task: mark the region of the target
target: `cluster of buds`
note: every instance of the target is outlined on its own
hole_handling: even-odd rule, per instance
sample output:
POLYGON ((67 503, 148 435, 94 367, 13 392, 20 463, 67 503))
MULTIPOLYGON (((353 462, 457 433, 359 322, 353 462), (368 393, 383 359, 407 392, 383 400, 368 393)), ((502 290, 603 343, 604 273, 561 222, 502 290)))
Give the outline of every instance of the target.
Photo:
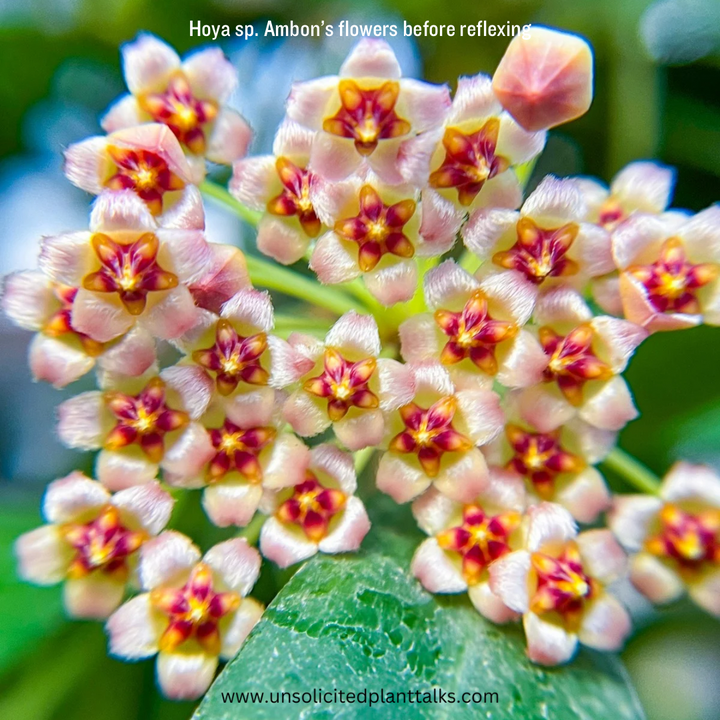
MULTIPOLYGON (((39 269, 7 277, 1 302, 11 320, 37 332, 29 350, 34 377, 64 388, 97 365, 98 389, 69 397, 58 408, 58 434, 65 446, 97 452, 94 481, 76 473, 49 485, 43 509, 49 524, 17 540, 22 577, 37 583, 65 582, 65 604, 70 615, 106 619, 112 655, 133 660, 156 655, 160 689, 171 698, 196 698, 206 692, 219 662, 237 652, 263 608, 247 597, 260 571, 261 555, 285 568, 316 554, 357 551, 371 524, 357 489, 356 462, 379 450, 376 487, 411 510, 428 537, 413 557, 412 572, 431 593, 467 593, 479 613, 497 624, 523 617, 530 660, 547 665, 570 661, 579 642, 603 650, 619 649, 630 630, 629 616, 610 590, 628 568, 633 583, 653 601, 672 600, 686 583, 698 604, 720 615, 720 481, 707 470, 678 466, 658 497, 612 497, 597 466, 613 449, 618 432, 638 414, 622 373, 638 345, 653 331, 713 322, 720 306, 720 210, 714 207, 693 217, 668 209, 673 173, 655 163, 634 163, 619 174, 609 190, 589 179, 546 177, 523 202, 522 167, 543 151, 547 129, 584 113, 591 100, 592 56, 586 43, 574 36, 537 27, 529 40, 514 38, 494 77, 462 78, 452 102, 447 88, 403 78, 392 50, 382 41, 361 40, 336 75, 294 85, 271 156, 245 158, 250 129, 226 103, 236 80, 231 64, 214 48, 180 60, 171 48, 147 34, 123 49, 128 94, 102 120, 108 134, 70 146, 65 155, 69 181, 97 195, 87 230, 42 239, 39 269), (261 212, 256 249, 287 266, 305 258, 317 275, 319 296, 336 293, 344 308, 323 338, 310 333, 299 314, 293 333, 276 332, 271 296, 253 287, 244 255, 236 247, 206 242, 201 191, 207 161, 234 164, 229 190, 245 206, 261 212), (174 498, 201 487, 205 515, 218 528, 244 528, 259 518, 258 551, 238 537, 215 546, 204 555, 169 521, 174 498), (171 343, 181 358, 161 370, 157 342, 171 343), (610 529, 577 530, 611 508, 610 529), (458 260, 443 258, 460 238, 466 248, 458 260), (607 315, 596 315, 584 298, 591 291, 607 315), (142 592, 125 601, 128 586, 142 592)), ((292 282, 277 288, 293 296, 292 282)))

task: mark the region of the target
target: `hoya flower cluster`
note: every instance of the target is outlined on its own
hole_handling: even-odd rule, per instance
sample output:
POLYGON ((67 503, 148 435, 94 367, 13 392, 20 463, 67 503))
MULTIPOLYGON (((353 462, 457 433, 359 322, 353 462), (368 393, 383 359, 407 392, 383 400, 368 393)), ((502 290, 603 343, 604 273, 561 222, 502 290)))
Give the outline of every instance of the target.
POLYGON ((37 332, 29 350, 33 376, 63 388, 96 367, 98 389, 71 396, 58 407, 58 436, 66 446, 96 453, 94 480, 76 472, 49 485, 44 502, 46 525, 21 537, 16 546, 21 576, 41 584, 64 582, 68 614, 106 620, 112 655, 131 660, 156 656, 160 689, 171 698, 197 698, 208 689, 220 659, 232 658, 263 611, 248 595, 260 571, 261 555, 284 568, 316 554, 357 551, 371 526, 355 473, 377 451, 376 487, 399 503, 411 503, 419 527, 429 536, 416 551, 411 570, 431 593, 467 593, 479 612, 494 623, 523 619, 531 661, 551 665, 570 660, 579 642, 603 650, 618 650, 630 631, 630 616, 611 591, 626 574, 654 602, 675 599, 686 586, 698 605, 720 615, 720 480, 710 470, 681 464, 672 470, 658 495, 612 497, 596 465, 612 452, 619 431, 638 414, 621 372, 648 333, 720 319, 720 209, 713 207, 694 216, 669 209, 673 171, 648 161, 630 164, 607 188, 590 179, 547 177, 523 200, 523 179, 546 143, 546 129, 583 114, 591 101, 592 55, 578 37, 538 28, 529 40, 514 38, 494 77, 461 78, 452 100, 448 88, 402 77, 394 52, 382 41, 361 40, 335 75, 294 85, 271 156, 245 157, 251 130, 227 104, 236 74, 218 49, 203 50, 183 59, 154 36, 144 35, 122 49, 128 93, 112 106, 101 123, 107 133, 66 149, 67 179, 96 196, 88 228, 41 239, 39 269, 10 275, 4 283, 3 309, 17 324, 37 332), (205 239, 202 182, 210 163, 232 164, 231 195, 247 208, 258 211, 257 250, 284 265, 307 263, 319 282, 205 239), (202 550, 170 525, 173 502, 198 489, 209 522, 224 529, 262 523, 257 550, 242 536, 202 550), (272 296, 251 284, 258 268, 258 284, 306 300, 309 282, 320 308, 304 307, 276 332, 272 296), (608 528, 580 529, 611 509, 608 528), (317 332, 306 316, 327 320, 327 332, 317 332), (171 343, 179 360, 160 367, 171 343))

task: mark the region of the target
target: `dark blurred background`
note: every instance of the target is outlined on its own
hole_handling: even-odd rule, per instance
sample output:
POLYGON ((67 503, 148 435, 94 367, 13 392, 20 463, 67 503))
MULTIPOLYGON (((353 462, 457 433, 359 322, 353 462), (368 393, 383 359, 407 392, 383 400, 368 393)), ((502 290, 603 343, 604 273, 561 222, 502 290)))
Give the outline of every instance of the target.
MULTIPOLYGON (((470 23, 478 21, 545 24, 578 32, 591 41, 596 55, 595 102, 584 118, 553 132, 531 182, 544 173, 596 175, 607 181, 628 161, 652 157, 679 168, 674 206, 698 211, 720 197, 720 0, 472 0, 447 3, 436 0, 322 1, 301 4, 280 0, 0 0, 0 274, 35 266, 39 236, 86 227, 89 197, 65 181, 61 172, 61 148, 100 131, 97 118, 123 89, 118 46, 143 30, 155 32, 183 53, 201 43, 189 36, 190 20, 216 24, 316 21, 470 23)), ((16 583, 11 548, 14 536, 40 523, 38 505, 44 484, 76 467, 91 469, 88 458, 60 447, 53 434, 53 411, 62 398, 92 386, 89 378, 62 392, 32 383, 24 361, 29 337, 0 317, 0 623, 0 717, 15 720, 69 720, 99 713, 108 720, 188 718, 193 706, 163 703, 154 691, 151 662, 132 667, 107 659, 101 629, 95 625, 63 622, 58 589, 41 590, 16 583)), ((620 443, 661 476, 677 458, 706 462, 720 470, 720 329, 703 328, 654 336, 641 347, 626 374, 643 417, 624 430, 620 443)), ((629 597, 640 627, 625 653, 626 663, 651 720, 713 720, 720 717, 720 624, 684 603, 656 612, 635 597, 629 597)), ((262 38, 224 40, 222 45, 237 67, 241 84, 233 101, 258 132, 252 152, 268 152, 291 82, 335 71, 352 43, 351 39, 281 40, 262 38)), ((506 47, 505 38, 400 39, 393 42, 406 74, 453 84, 458 75, 492 72, 506 47)), ((210 240, 242 244, 251 236, 239 220, 212 204, 207 208, 210 240)), ((608 478, 616 490, 629 490, 618 478, 608 478)))

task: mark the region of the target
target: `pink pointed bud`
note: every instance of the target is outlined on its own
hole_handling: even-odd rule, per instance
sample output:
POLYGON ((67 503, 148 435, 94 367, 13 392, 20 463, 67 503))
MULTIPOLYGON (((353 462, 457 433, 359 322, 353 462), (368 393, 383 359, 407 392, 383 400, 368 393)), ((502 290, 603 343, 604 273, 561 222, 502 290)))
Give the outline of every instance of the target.
POLYGON ((587 42, 578 36, 542 27, 532 27, 526 40, 524 35, 517 35, 510 43, 493 77, 493 89, 502 105, 522 127, 529 131, 535 131, 559 125, 582 116, 590 108, 593 92, 593 58, 591 48, 587 42))

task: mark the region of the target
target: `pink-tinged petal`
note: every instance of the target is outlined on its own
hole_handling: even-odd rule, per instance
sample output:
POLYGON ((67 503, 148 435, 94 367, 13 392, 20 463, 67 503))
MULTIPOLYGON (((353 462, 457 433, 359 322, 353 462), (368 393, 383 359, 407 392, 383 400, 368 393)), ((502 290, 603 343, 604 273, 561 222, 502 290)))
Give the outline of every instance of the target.
POLYGON ((362 186, 367 182, 367 172, 339 182, 330 182, 322 176, 315 176, 315 182, 310 185, 310 198, 316 213, 322 222, 329 227, 333 226, 336 221, 351 216, 356 209, 358 196, 362 186))
POLYGON ((293 84, 287 103, 287 114, 288 118, 312 130, 320 130, 325 116, 328 103, 333 94, 337 92, 338 82, 338 76, 325 76, 308 81, 293 84))
POLYGON ((627 557, 610 530, 604 529, 596 529, 580 533, 577 537, 577 542, 584 568, 590 576, 598 580, 604 585, 608 585, 627 573, 627 557))
POLYGON ((268 343, 271 360, 271 369, 270 384, 274 387, 283 388, 295 382, 313 368, 315 362, 299 352, 288 342, 274 336, 269 336, 268 343))
POLYGON ((436 85, 413 79, 401 79, 400 84, 401 90, 398 102, 398 113, 409 120, 415 132, 425 132, 441 124, 444 120, 451 105, 450 93, 447 85, 436 85))
POLYGON ((125 94, 112 104, 101 119, 100 124, 103 129, 107 134, 122 129, 143 123, 142 111, 135 96, 131 94, 125 94))
POLYGON ((502 208, 514 210, 521 206, 523 198, 523 188, 514 171, 510 170, 499 174, 484 183, 473 204, 474 207, 502 208))
POLYGON ((351 451, 355 451, 379 445, 383 438, 385 430, 385 423, 383 413, 380 409, 366 411, 356 415, 347 415, 339 421, 334 423, 333 427, 336 438, 351 451))
POLYGON ((579 413, 580 418, 600 429, 619 431, 629 422, 637 417, 639 413, 635 407, 630 391, 624 379, 616 376, 610 380, 594 395, 584 404, 579 413))
POLYGON ((589 321, 594 316, 580 293, 572 288, 565 286, 559 286, 542 293, 538 299, 534 314, 536 324, 553 326, 569 324, 575 326, 589 321))
POLYGON ((637 214, 621 224, 612 234, 612 251, 617 269, 623 270, 632 265, 655 261, 661 245, 668 236, 667 227, 661 218, 653 215, 637 214))
POLYGON ((490 578, 489 582, 492 592, 498 596, 507 607, 518 613, 527 613, 530 601, 529 597, 528 576, 531 566, 530 554, 524 550, 519 550, 508 554, 494 561, 489 567, 490 578))
POLYGON ((304 163, 309 158, 313 141, 316 133, 285 117, 279 126, 274 139, 272 152, 275 157, 285 156, 298 158, 298 160, 304 163))
POLYGON ((401 70, 395 54, 389 44, 383 40, 364 38, 357 43, 343 63, 339 73, 340 77, 398 79, 401 75, 401 70))
POLYGON ((629 210, 653 213, 661 213, 669 206, 675 180, 675 169, 653 162, 644 162, 640 161, 629 164, 615 176, 610 188, 612 195, 618 198, 629 210))
POLYGON ((500 404, 500 397, 491 390, 463 390, 456 393, 458 413, 462 415, 462 420, 467 429, 467 436, 477 445, 482 445, 489 442, 501 432, 505 423, 505 416, 500 404))
POLYGON ((611 235, 608 231, 596 225, 588 223, 582 223, 574 243, 572 252, 580 263, 583 272, 593 277, 602 275, 613 271, 615 267, 612 251, 611 235))
POLYGON ((112 496, 111 504, 133 517, 148 533, 156 535, 165 527, 170 518, 175 501, 169 493, 163 490, 158 482, 153 482, 129 488, 116 493, 112 496))
POLYGON ((361 167, 362 157, 357 153, 353 140, 322 132, 318 134, 313 144, 308 168, 316 175, 321 177, 328 182, 334 182, 346 180, 361 167))
POLYGON ((524 420, 534 426, 541 432, 550 432, 570 420, 575 414, 574 408, 557 393, 543 385, 539 385, 523 389, 518 396, 518 405, 521 416, 524 420))
POLYGON ((70 398, 62 403, 58 408, 58 422, 57 431, 62 443, 69 447, 85 450, 94 450, 101 446, 104 434, 101 419, 104 407, 102 393, 95 391, 90 391, 70 398))
POLYGON ((476 584, 468 588, 468 596, 471 601, 480 614, 492 622, 499 624, 503 624, 517 619, 519 615, 506 606, 499 597, 492 592, 488 582, 484 581, 476 584))
POLYGON ((57 301, 47 278, 42 272, 33 270, 13 273, 4 278, 1 289, 2 293, 1 302, 3 312, 17 325, 28 330, 40 330, 45 324, 57 306, 57 301))
POLYGON ((459 459, 452 464, 441 468, 440 472, 434 480, 435 487, 450 498, 460 502, 472 502, 485 488, 488 482, 489 475, 485 459, 480 451, 474 448, 461 455, 459 459))
POLYGON ((629 564, 630 568, 630 578, 634 586, 653 603, 660 604, 668 603, 680 597, 685 589, 684 583, 677 573, 664 564, 657 558, 645 552, 642 552, 630 558, 629 564))
POLYGON ((611 497, 607 486, 601 474, 593 468, 587 468, 580 473, 565 487, 557 494, 555 499, 569 511, 577 521, 588 524, 594 522, 600 513, 608 509, 611 503, 611 497))
POLYGON ((226 302, 221 309, 221 316, 232 321, 251 326, 254 332, 269 332, 274 326, 274 313, 271 298, 267 292, 257 290, 251 287, 242 289, 226 302))
POLYGON ((315 246, 309 264, 310 268, 317 274, 319 280, 325 284, 337 284, 349 281, 359 276, 360 272, 357 261, 357 257, 353 255, 348 244, 343 243, 337 235, 331 231, 320 237, 315 246))
POLYGON ((670 212, 666 213, 662 216, 668 230, 668 235, 676 234, 681 237, 693 261, 698 262, 710 262, 717 263, 720 259, 720 231, 717 226, 720 221, 720 208, 716 203, 704 210, 684 220, 687 220, 678 226, 680 219, 670 212))
MULTIPOLYGON (((187 185, 169 206, 167 204, 160 220, 161 226, 168 229, 187 230, 203 231, 205 227, 205 214, 202 196, 198 188, 194 185, 187 185)), ((195 178, 195 182, 202 182, 205 175, 195 178)), ((196 272, 200 272, 200 265, 196 272)))
POLYGON ((218 527, 238 526, 243 527, 251 521, 259 505, 263 491, 261 485, 231 479, 207 487, 203 492, 202 501, 203 507, 211 522, 218 527))
POLYGON ((299 227, 284 220, 270 215, 265 215, 258 224, 257 245, 259 251, 284 265, 288 265, 297 262, 303 258, 310 244, 310 239, 299 227))
POLYGON ((295 564, 315 555, 318 551, 318 546, 306 538, 302 530, 282 524, 275 517, 270 517, 265 522, 261 531, 259 545, 262 555, 275 563, 282 568, 295 564))
POLYGON ((380 142, 375 150, 366 160, 367 165, 375 174, 379 180, 389 185, 401 185, 404 181, 399 156, 404 142, 402 138, 393 138, 384 140, 380 142))
POLYGON ((109 617, 118 607, 121 603, 125 592, 125 582, 113 576, 95 572, 85 577, 74 579, 69 579, 65 582, 63 590, 64 604, 66 611, 71 617, 85 619, 104 619, 109 617))
POLYGON ((236 70, 219 47, 211 47, 193 53, 186 57, 182 64, 182 70, 190 85, 193 95, 205 99, 210 99, 222 104, 226 101, 235 89, 238 83, 236 70))
POLYGON ((448 125, 454 125, 470 120, 476 120, 498 115, 503 111, 492 88, 492 79, 487 75, 481 73, 471 77, 459 77, 451 108, 446 121, 448 125))
POLYGON ((591 604, 584 614, 578 636, 581 643, 592 648, 605 651, 616 651, 620 649, 631 631, 631 620, 627 611, 613 595, 604 593, 591 604))
POLYGON ((401 345, 401 355, 405 362, 412 363, 427 361, 439 357, 443 344, 434 317, 428 313, 423 313, 411 317, 400 325, 399 334, 401 345))
POLYGON ((613 431, 603 430, 594 427, 575 417, 566 426, 568 431, 573 436, 573 442, 577 444, 580 454, 591 464, 596 464, 605 458, 617 444, 617 433, 613 431))
POLYGON ((47 277, 56 282, 74 287, 81 286, 83 278, 92 268, 94 254, 90 242, 91 233, 87 232, 77 232, 42 238, 38 264, 40 269, 47 277))
POLYGON ((138 660, 154 656, 158 651, 158 642, 162 629, 162 620, 152 606, 149 593, 143 593, 129 600, 122 605, 111 615, 106 624, 105 629, 109 637, 109 652, 112 656, 121 658, 125 660, 138 660))
POLYGON ((435 310, 455 301, 464 300, 466 296, 479 288, 480 284, 474 277, 453 261, 449 259, 429 271, 424 279, 424 293, 426 304, 430 310, 435 310))
POLYGON ((327 536, 320 541, 318 547, 321 552, 330 553, 352 552, 357 550, 370 529, 371 524, 363 503, 359 498, 352 496, 347 499, 345 507, 340 516, 338 524, 330 530, 327 536))
POLYGON ((247 158, 236 162, 233 167, 233 175, 229 184, 229 191, 238 201, 251 208, 260 211, 265 210, 267 203, 272 197, 273 189, 279 188, 279 182, 275 163, 276 159, 272 154, 247 158))
POLYGON ((106 295, 97 293, 81 288, 77 293, 72 308, 71 322, 74 329, 78 332, 86 335, 99 342, 108 342, 123 335, 133 327, 136 319, 122 305, 106 295))
POLYGON ((530 660, 541 665, 552 666, 568 662, 573 656, 577 648, 578 640, 577 635, 569 633, 562 627, 543 620, 534 613, 530 612, 524 615, 523 622, 527 644, 527 652, 530 660))
POLYGON ((214 386, 212 381, 199 366, 176 365, 162 371, 160 376, 167 385, 167 389, 177 392, 181 397, 183 409, 188 412, 192 419, 198 419, 206 410, 214 392, 214 386))
POLYGON ((138 575, 143 589, 148 590, 167 585, 183 583, 193 566, 200 561, 201 553, 188 537, 176 531, 165 531, 157 537, 145 542, 140 550, 140 558, 138 566, 138 575))
POLYGON ((503 511, 508 510, 523 512, 527 504, 527 499, 524 482, 514 471, 492 466, 489 469, 489 481, 478 498, 480 504, 486 503, 503 511))
POLYGON ((538 383, 542 380, 542 374, 547 364, 547 357, 536 338, 526 330, 521 330, 511 342, 503 356, 496 377, 497 381, 502 385, 509 388, 529 387, 538 383))
POLYGON ((521 214, 546 223, 565 223, 573 221, 579 222, 584 218, 587 212, 583 196, 575 180, 571 178, 561 179, 548 174, 522 205, 521 214))
POLYGON ((95 359, 78 348, 72 346, 58 339, 41 334, 37 334, 33 339, 29 348, 29 364, 34 380, 50 382, 55 388, 62 388, 80 378, 92 369, 95 364, 95 359))
POLYGON ((243 596, 248 595, 257 580, 260 571, 261 559, 259 552, 243 538, 235 538, 216 544, 204 556, 203 561, 218 573, 227 587, 243 596))
POLYGON ((543 502, 539 505, 529 508, 528 513, 529 521, 527 535, 527 548, 532 552, 539 551, 548 544, 558 543, 563 544, 577 536, 577 525, 568 511, 556 503, 543 502))
POLYGON ((544 130, 537 132, 529 132, 521 127, 509 114, 502 114, 500 118, 500 126, 496 150, 497 154, 508 159, 511 165, 516 165, 527 162, 541 153, 545 146, 547 134, 544 130))
POLYGON ((485 260, 493 250, 499 239, 504 235, 513 232, 519 216, 518 212, 513 210, 489 208, 479 208, 473 212, 461 232, 465 247, 481 259, 485 260))
POLYGON ((427 534, 432 536, 447 528, 455 516, 460 514, 462 510, 462 504, 450 499, 432 486, 422 495, 415 500, 412 505, 412 512, 420 528, 427 534))
POLYGON ((465 211, 458 210, 454 204, 444 198, 434 190, 426 189, 422 192, 421 214, 422 220, 420 230, 422 244, 418 246, 418 256, 431 257, 445 253, 452 247, 464 221, 465 211))
POLYGON ((377 323, 372 316, 361 315, 351 310, 343 315, 333 326, 328 333, 325 339, 326 346, 337 349, 341 352, 346 351, 356 352, 363 358, 376 357, 380 354, 381 346, 377 323))
POLYGON ((357 478, 352 455, 328 443, 324 443, 311 449, 310 454, 310 466, 311 470, 321 471, 335 480, 346 495, 352 495, 357 489, 357 478))
POLYGON ((313 437, 328 428, 331 421, 322 405, 305 392, 301 390, 297 390, 290 395, 283 408, 283 417, 301 437, 313 437))
POLYGON ((304 480, 306 471, 310 462, 310 453, 306 445, 294 435, 290 433, 281 433, 273 444, 267 460, 263 465, 263 477, 262 484, 264 488, 275 489, 295 486, 304 480))
POLYGON ((401 143, 397 159, 397 167, 405 182, 412 186, 421 188, 427 185, 429 177, 431 159, 442 138, 442 128, 431 130, 406 140, 401 143))
POLYGON ((493 77, 493 88, 504 108, 528 131, 537 131, 567 122, 584 114, 591 105, 593 90, 593 57, 591 49, 587 42, 578 36, 534 25, 528 32, 529 37, 524 33, 516 35, 510 43, 493 77))
POLYGON ((163 90, 169 76, 180 67, 180 59, 172 48, 155 36, 148 33, 141 33, 134 42, 124 44, 121 49, 122 55, 124 76, 129 89, 134 94, 163 90))
POLYGON ((461 571, 459 562, 453 562, 448 554, 440 548, 435 538, 428 538, 420 544, 413 557, 410 568, 413 574, 430 593, 457 593, 465 591, 468 587, 461 571))
POLYGON ((447 370, 437 362, 426 363, 418 364, 412 367, 415 384, 415 392, 419 395, 424 392, 434 393, 442 396, 447 395, 454 395, 455 389, 452 380, 447 370))
POLYGON ((378 267, 364 275, 365 284, 369 292, 384 306, 389 307, 397 303, 410 300, 413 296, 417 287, 418 271, 416 260, 412 259, 399 261, 385 267, 378 267))
POLYGON ((584 220, 592 222, 597 222, 603 205, 608 198, 610 193, 606 185, 592 178, 582 176, 578 176, 574 178, 584 198, 587 209, 587 214, 584 220))
POLYGON ((208 139, 208 145, 205 154, 209 161, 229 165, 246 155, 252 138, 252 131, 247 123, 239 113, 229 108, 222 108, 217 117, 211 133, 208 139))
POLYGON ((107 162, 105 156, 108 141, 106 137, 97 136, 89 138, 81 142, 70 145, 64 153, 64 165, 63 170, 65 175, 72 184, 92 194, 96 195, 103 191, 102 181, 107 162))
POLYGON ((158 655, 156 663, 158 684, 164 696, 172 700, 198 700, 208 689, 213 680, 218 663, 218 658, 201 652, 191 654, 187 653, 172 653, 162 652, 158 655))
POLYGON ((65 578, 68 567, 72 559, 72 552, 62 538, 60 530, 56 525, 44 525, 20 536, 15 542, 14 549, 18 562, 18 574, 23 580, 41 585, 50 585, 60 582, 65 578))
POLYGON ((222 630, 221 637, 222 643, 220 655, 221 659, 229 660, 237 654, 250 632, 261 618, 265 609, 263 605, 252 598, 244 598, 239 608, 232 616, 231 620, 222 630))
POLYGON ((616 272, 602 277, 593 279, 591 286, 592 296, 601 309, 612 315, 623 315, 622 299, 620 293, 619 278, 616 272))
POLYGON ((239 249, 231 245, 211 243, 210 247, 210 258, 208 266, 204 275, 190 285, 190 290, 195 301, 198 306, 216 313, 220 312, 221 306, 240 290, 250 285, 250 280, 244 255, 239 249))
POLYGON ((114 492, 151 482, 157 476, 159 465, 150 462, 142 452, 115 451, 103 450, 97 456, 95 470, 96 476, 103 486, 114 492))
POLYGON ((155 342, 151 335, 140 328, 134 328, 116 344, 107 349, 99 359, 99 365, 106 371, 114 374, 132 377, 140 376, 152 366, 156 359, 156 353, 155 342))
POLYGON ((608 515, 607 521, 608 525, 625 548, 630 551, 636 551, 640 550, 649 532, 650 525, 660 511, 663 503, 659 498, 647 495, 616 495, 613 500, 612 510, 608 515))
POLYGON ((223 404, 227 418, 240 427, 247 428, 266 426, 272 423, 277 398, 276 391, 268 387, 258 387, 248 392, 235 394, 223 404))
POLYGON ((415 394, 415 380, 412 368, 397 361, 390 359, 380 358, 377 362, 377 372, 379 383, 379 389, 380 409, 386 412, 394 410, 410 402, 415 394))
POLYGON ((648 334, 646 330, 635 324, 624 320, 603 316, 593 318, 591 324, 595 332, 596 340, 599 341, 597 350, 600 355, 610 366, 614 373, 620 373, 625 369, 636 348, 645 340, 648 334))
POLYGON ((90 228, 92 232, 101 232, 108 233, 128 230, 147 231, 152 232, 157 229, 157 222, 148 209, 146 204, 133 192, 129 190, 105 190, 94 200, 90 220, 90 228))
POLYGON ((693 601, 708 612, 716 616, 720 616, 720 570, 715 569, 699 580, 689 585, 688 591, 693 601))
POLYGON ((386 452, 380 460, 376 477, 376 484, 378 489, 389 495, 398 503, 404 503, 414 499, 426 490, 431 484, 431 479, 417 466, 409 463, 401 457, 386 452))
POLYGON ((505 320, 505 316, 515 324, 521 326, 528 322, 535 306, 538 294, 536 286, 525 278, 522 273, 510 270, 491 274, 484 278, 479 286, 487 298, 497 304, 505 320))
POLYGON ((720 507, 720 478, 709 466, 697 465, 685 462, 679 462, 674 464, 663 481, 660 492, 662 498, 668 502, 691 501, 696 501, 716 507, 720 507))
POLYGON ((189 284, 196 282, 206 274, 210 267, 213 259, 210 246, 205 239, 203 233, 197 230, 163 229, 157 232, 157 237, 161 244, 161 251, 164 256, 167 269, 175 274, 182 283, 189 284))

